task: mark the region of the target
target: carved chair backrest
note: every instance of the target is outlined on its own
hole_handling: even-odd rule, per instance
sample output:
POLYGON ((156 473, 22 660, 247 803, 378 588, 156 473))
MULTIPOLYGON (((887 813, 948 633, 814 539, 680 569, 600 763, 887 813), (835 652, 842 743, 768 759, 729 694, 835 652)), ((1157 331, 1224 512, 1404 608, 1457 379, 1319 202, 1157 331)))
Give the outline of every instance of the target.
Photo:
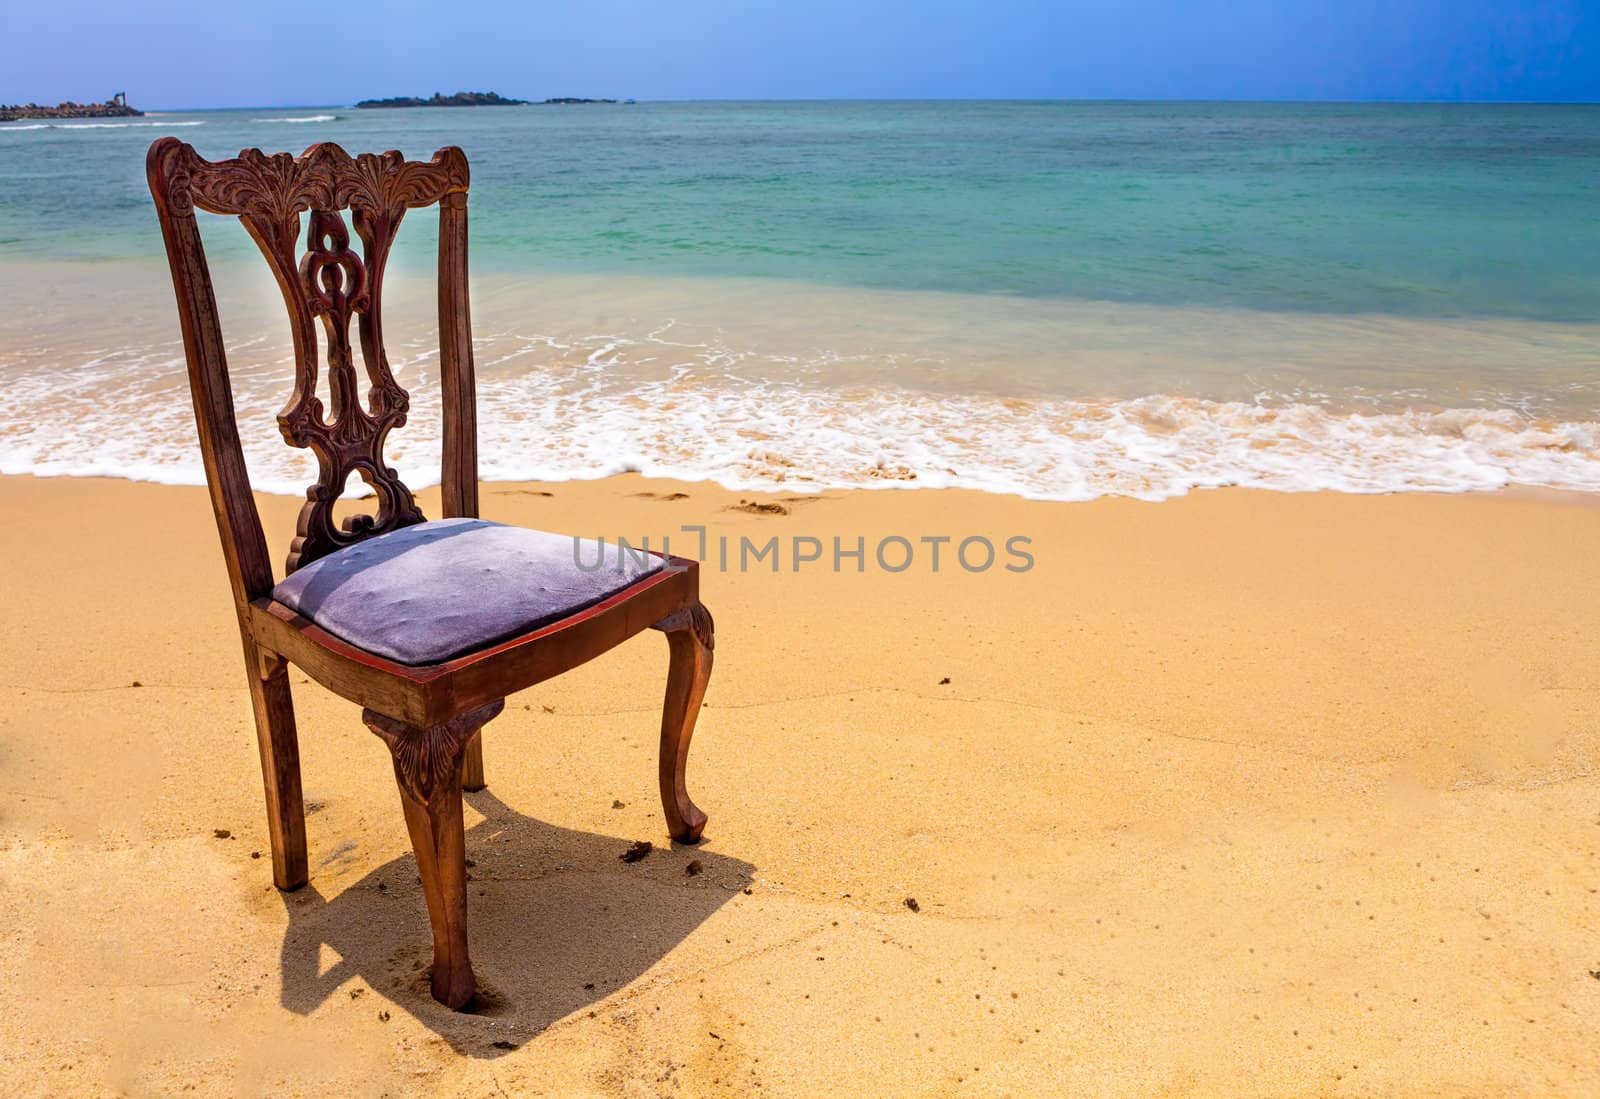
POLYGON ((273 575, 241 450, 217 308, 194 210, 238 216, 273 270, 289 312, 295 370, 293 390, 277 421, 286 443, 314 451, 320 470, 302 508, 286 564, 286 572, 359 541, 424 519, 411 492, 384 460, 384 439, 405 421, 410 398, 392 376, 383 343, 381 295, 389 249, 406 211, 437 204, 440 209, 438 292, 443 413, 443 509, 446 516, 477 515, 476 422, 467 279, 467 159, 458 147, 443 148, 428 162, 406 161, 398 151, 352 156, 333 143, 315 144, 299 157, 248 149, 232 160, 206 161, 190 146, 168 136, 152 144, 146 170, 171 264, 204 463, 238 609, 272 591, 273 575), (334 522, 333 509, 354 472, 377 494, 376 513, 334 522), (355 319, 360 358, 370 384, 364 403, 358 386, 350 328, 355 319), (329 406, 325 409, 316 387, 325 360, 329 406), (351 249, 346 209, 362 248, 351 249), (302 249, 302 214, 307 216, 302 249))

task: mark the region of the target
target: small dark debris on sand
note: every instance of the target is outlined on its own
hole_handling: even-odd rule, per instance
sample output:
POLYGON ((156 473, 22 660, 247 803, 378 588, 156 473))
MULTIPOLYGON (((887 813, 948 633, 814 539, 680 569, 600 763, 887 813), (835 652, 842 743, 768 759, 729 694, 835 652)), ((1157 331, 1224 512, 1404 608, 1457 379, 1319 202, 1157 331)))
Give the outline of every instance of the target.
POLYGON ((596 986, 594 982, 589 982, 583 986, 585 990, 594 990, 596 986))
POLYGON ((544 713, 549 714, 556 714, 556 707, 549 705, 542 705, 541 708, 544 713))
POLYGON ((516 1048, 515 1044, 507 1040, 497 1040, 492 1043, 493 1048, 504 1050, 513 1050, 516 1048))
POLYGON ((626 807, 625 803, 619 799, 614 799, 612 803, 612 809, 617 810, 622 809, 626 807))
POLYGON ((1600 969, 1595 969, 1597 970, 1590 971, 1589 975, 1596 980, 1600 980, 1600 969))
POLYGON ((135 680, 131 682, 131 687, 136 688, 141 688, 143 685, 141 681, 135 680))
POLYGON ((349 989, 349 997, 353 1000, 362 996, 365 990, 360 987, 349 989))
POLYGON ((949 676, 941 678, 938 685, 951 685, 951 680, 949 676))
POLYGON ((464 863, 467 868, 475 868, 476 864, 475 860, 469 858, 464 860, 464 863))
POLYGON ((775 515, 789 515, 789 509, 782 504, 741 499, 737 505, 729 505, 728 510, 741 511, 754 514, 775 515))
POLYGON ((701 860, 694 858, 686 867, 685 871, 687 875, 692 876, 698 875, 704 871, 705 867, 701 860))
POLYGON ((721 1036, 714 1032, 708 1031, 708 1035, 712 1038, 721 1041, 721 1036))
POLYGON ((251 858, 257 860, 261 858, 261 851, 252 851, 251 858))
POLYGON ((377 891, 382 892, 387 892, 387 884, 379 880, 376 884, 377 891))
POLYGON ((626 863, 634 863, 640 861, 649 855, 653 849, 653 844, 649 841, 636 841, 624 852, 619 856, 620 860, 626 863))
POLYGON ((389 1022, 391 1017, 390 1013, 386 1010, 380 1010, 377 1017, 380 1022, 389 1022))
POLYGON ((227 839, 231 838, 231 832, 227 829, 219 829, 221 828, 213 830, 214 837, 218 839, 227 839))
POLYGON ((906 908, 915 913, 920 912, 920 906, 915 897, 907 897, 903 902, 906 908))

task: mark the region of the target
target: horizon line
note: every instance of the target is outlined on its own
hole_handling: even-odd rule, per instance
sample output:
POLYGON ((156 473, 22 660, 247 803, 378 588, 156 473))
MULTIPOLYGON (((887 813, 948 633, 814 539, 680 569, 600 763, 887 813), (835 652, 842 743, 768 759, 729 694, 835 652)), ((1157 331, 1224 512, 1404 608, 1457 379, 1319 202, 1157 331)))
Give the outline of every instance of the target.
MULTIPOLYGON (((624 96, 586 98, 616 98, 616 105, 715 103, 989 103, 1164 104, 1306 105, 1485 106, 1600 106, 1600 99, 1466 99, 1444 98, 1314 98, 1065 96, 1057 97, 992 96, 932 97, 886 96, 850 97, 684 97, 632 98, 633 103, 623 103, 624 96)), ((329 109, 373 109, 396 110, 419 109, 469 109, 421 106, 409 107, 359 108, 355 102, 255 104, 232 106, 151 106, 144 111, 176 112, 329 109)), ((539 99, 530 99, 524 106, 558 105, 539 99)))

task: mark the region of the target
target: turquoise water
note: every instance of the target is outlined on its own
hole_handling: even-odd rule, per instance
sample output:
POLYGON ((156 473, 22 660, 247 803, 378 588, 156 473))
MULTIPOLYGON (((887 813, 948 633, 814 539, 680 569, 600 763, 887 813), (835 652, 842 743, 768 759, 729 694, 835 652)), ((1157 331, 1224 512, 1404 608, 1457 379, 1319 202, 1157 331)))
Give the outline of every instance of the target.
POLYGON ((0 126, 0 192, 7 196, 0 256, 142 257, 158 246, 140 166, 150 132, 172 128, 212 157, 250 145, 296 148, 315 139, 424 155, 445 142, 462 145, 474 166, 475 259, 498 270, 785 278, 845 286, 1272 309, 1593 320, 1600 297, 1600 108, 1583 106, 975 103, 710 103, 441 111, 255 110, 164 115, 143 127, 25 130, 27 123, 0 126), (263 120, 321 116, 327 121, 300 125, 263 120))
MULTIPOLYGON (((160 242, 143 177, 143 151, 154 136, 174 132, 215 158, 249 145, 297 150, 320 139, 423 157, 447 142, 462 145, 473 164, 472 250, 484 399, 506 419, 487 465, 492 476, 583 476, 629 468, 757 488, 789 484, 957 484, 1073 499, 1115 491, 1156 498, 1215 483, 1362 491, 1530 483, 1600 489, 1600 182, 1600 108, 1529 106, 1035 103, 715 103, 381 111, 322 108, 173 113, 133 121, 0 124, 0 285, 16 306, 0 323, 0 375, 37 401, 0 422, 0 469, 195 479, 183 423, 142 442, 71 443, 38 423, 64 386, 115 379, 155 396, 180 383, 160 242), (697 435, 686 443, 648 405, 693 406, 697 435)), ((262 383, 240 397, 271 408, 283 355, 267 319, 252 315, 234 365, 262 383)), ((233 227, 208 239, 241 304, 262 289, 251 245, 233 227)), ((417 217, 407 224, 402 273, 420 273, 430 255, 431 225, 417 217)), ((429 334, 421 319, 409 337, 414 386, 426 401, 429 334)), ((288 486, 300 469, 261 445, 263 467, 288 486)))

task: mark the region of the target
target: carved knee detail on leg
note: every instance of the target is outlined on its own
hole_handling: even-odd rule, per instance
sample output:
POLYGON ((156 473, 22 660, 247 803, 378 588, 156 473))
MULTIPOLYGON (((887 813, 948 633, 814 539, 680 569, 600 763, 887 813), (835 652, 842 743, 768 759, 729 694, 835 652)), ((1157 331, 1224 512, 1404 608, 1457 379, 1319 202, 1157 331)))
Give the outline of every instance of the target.
POLYGON ((686 630, 692 632, 700 644, 709 652, 714 651, 714 623, 711 613, 703 604, 696 602, 668 616, 653 624, 652 628, 665 632, 669 634, 686 630))
POLYGON ((420 803, 427 804, 438 790, 439 777, 447 771, 459 777, 460 759, 472 738, 484 724, 503 709, 504 701, 500 700, 431 728, 415 726, 369 709, 363 711, 363 722, 388 745, 394 757, 397 776, 405 793, 420 803))

